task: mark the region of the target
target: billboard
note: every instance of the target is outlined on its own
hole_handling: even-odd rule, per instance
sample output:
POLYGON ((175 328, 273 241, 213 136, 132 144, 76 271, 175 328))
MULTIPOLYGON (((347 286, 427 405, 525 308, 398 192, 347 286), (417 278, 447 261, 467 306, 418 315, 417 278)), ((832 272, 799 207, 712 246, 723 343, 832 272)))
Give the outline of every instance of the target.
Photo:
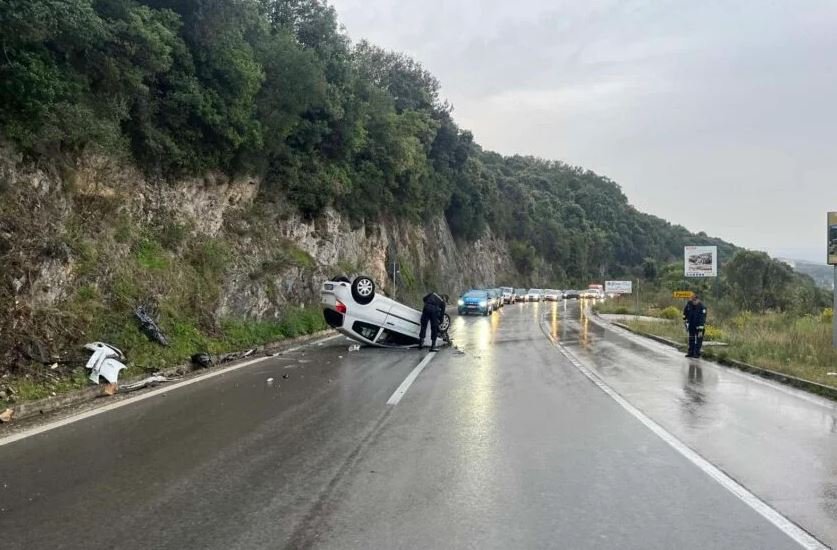
POLYGON ((829 212, 827 222, 828 226, 827 245, 828 264, 833 265, 837 265, 837 212, 829 212))
POLYGON ((685 277, 703 278, 704 277, 717 277, 717 246, 686 246, 684 250, 684 265, 685 277))
POLYGON ((605 293, 628 294, 632 294, 632 281, 605 281, 605 293))

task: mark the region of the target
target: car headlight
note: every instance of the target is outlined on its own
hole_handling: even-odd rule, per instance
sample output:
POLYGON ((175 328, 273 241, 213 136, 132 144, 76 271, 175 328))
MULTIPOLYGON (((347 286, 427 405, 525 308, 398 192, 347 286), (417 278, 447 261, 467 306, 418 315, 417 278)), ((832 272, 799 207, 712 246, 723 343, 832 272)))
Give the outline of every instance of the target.
POLYGON ((482 307, 486 307, 487 305, 487 301, 485 300, 481 301, 480 300, 479 305, 482 307))
POLYGON ((458 302, 458 306, 462 306, 464 305, 464 301, 463 299, 459 299, 458 302))

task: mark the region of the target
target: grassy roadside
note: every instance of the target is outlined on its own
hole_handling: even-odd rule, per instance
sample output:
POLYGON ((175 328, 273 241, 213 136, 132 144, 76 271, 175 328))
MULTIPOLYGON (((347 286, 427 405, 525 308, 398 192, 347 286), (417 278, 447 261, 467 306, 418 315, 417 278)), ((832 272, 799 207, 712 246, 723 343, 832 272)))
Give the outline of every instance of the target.
MULTIPOLYGON (((707 341, 726 342, 727 346, 706 346, 703 353, 710 358, 736 360, 822 384, 837 387, 837 376, 829 376, 827 372, 837 372, 837 352, 832 348, 831 335, 832 310, 825 310, 820 316, 770 312, 758 314, 743 312, 729 316, 711 316, 711 309, 707 328, 707 341)), ((660 321, 629 320, 625 323, 634 330, 667 338, 674 341, 686 343, 686 336, 679 314, 672 319, 672 313, 680 313, 673 305, 666 308, 647 306, 640 311, 644 315, 659 317, 660 321)), ((617 301, 610 301, 595 307, 599 313, 635 313, 617 301)))
MULTIPOLYGON (((197 326, 180 319, 163 317, 160 324, 172 344, 167 348, 148 340, 131 320, 111 327, 109 337, 104 340, 120 348, 126 355, 128 368, 120 374, 120 380, 151 373, 162 368, 188 363, 192 354, 204 350, 214 355, 244 350, 264 344, 315 333, 327 328, 320 310, 314 307, 304 308, 291 308, 285 311, 281 319, 276 321, 225 320, 220 323, 220 330, 213 334, 206 333, 197 326)), ((25 402, 77 390, 92 385, 87 377, 90 372, 83 366, 87 355, 79 353, 80 362, 70 365, 59 365, 55 370, 46 365, 33 364, 0 380, 0 386, 6 398, 0 400, 0 410, 25 402)))

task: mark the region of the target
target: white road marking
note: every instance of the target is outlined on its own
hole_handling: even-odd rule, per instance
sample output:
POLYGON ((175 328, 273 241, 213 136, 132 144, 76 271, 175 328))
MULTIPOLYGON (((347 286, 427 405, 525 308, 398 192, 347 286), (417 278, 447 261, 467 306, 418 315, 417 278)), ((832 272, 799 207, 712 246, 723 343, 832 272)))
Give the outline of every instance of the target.
POLYGON ((572 364, 606 394, 614 400, 628 412, 674 449, 739 499, 807 550, 824 550, 828 548, 800 527, 788 519, 686 445, 631 404, 614 390, 598 375, 586 367, 564 346, 546 333, 549 340, 572 364))
POLYGON ((424 368, 439 354, 437 353, 428 353, 416 367, 410 373, 392 395, 387 402, 387 405, 397 405, 424 368))
MULTIPOLYGON (((274 356, 264 356, 227 367, 176 383, 163 386, 148 392, 94 409, 13 435, 0 439, 0 446, 7 445, 23 439, 49 431, 132 404, 181 388, 247 367, 260 362, 275 358, 274 356)), ((281 353, 287 353, 297 351, 302 348, 317 343, 322 343, 340 337, 337 335, 285 350, 281 353)))

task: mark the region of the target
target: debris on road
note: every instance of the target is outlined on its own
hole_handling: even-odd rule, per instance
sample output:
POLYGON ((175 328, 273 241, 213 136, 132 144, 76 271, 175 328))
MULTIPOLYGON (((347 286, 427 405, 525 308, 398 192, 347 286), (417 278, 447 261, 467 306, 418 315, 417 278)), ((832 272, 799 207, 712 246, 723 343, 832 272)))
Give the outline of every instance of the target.
POLYGON ((283 374, 282 377, 284 379, 288 379, 289 377, 289 375, 287 374, 283 374))
POLYGON ((117 384, 113 383, 110 383, 105 385, 101 395, 108 396, 113 396, 118 392, 119 388, 117 384))
POLYGON ((191 355, 191 363, 200 368, 210 368, 213 364, 213 359, 209 353, 202 352, 191 355))
POLYGON ((242 357, 246 358, 253 354, 256 350, 257 349, 253 348, 245 352, 242 357))
POLYGON ((122 352, 117 348, 102 342, 93 342, 85 345, 83 348, 93 352, 86 365, 91 371, 89 379, 98 385, 100 381, 100 377, 104 377, 110 384, 116 384, 121 370, 128 368, 122 362, 125 358, 122 352))
POLYGON ((157 323, 147 311, 144 306, 137 306, 134 312, 134 314, 140 324, 140 328, 150 340, 155 341, 164 346, 169 346, 169 342, 165 335, 159 327, 157 323))
POLYGON ((348 351, 351 352, 358 351, 360 350, 360 346, 359 344, 356 344, 349 346, 348 351))
POLYGON ((268 386, 272 386, 274 382, 274 378, 270 377, 271 378, 267 378, 266 383, 268 386))
POLYGON ((173 381, 176 380, 162 375, 156 374, 139 381, 129 384, 121 386, 121 389, 128 392, 147 387, 153 387, 161 383, 173 381))
POLYGON ((14 414, 14 409, 10 408, 6 408, 1 414, 0 412, 0 422, 5 423, 11 422, 13 418, 14 414))

